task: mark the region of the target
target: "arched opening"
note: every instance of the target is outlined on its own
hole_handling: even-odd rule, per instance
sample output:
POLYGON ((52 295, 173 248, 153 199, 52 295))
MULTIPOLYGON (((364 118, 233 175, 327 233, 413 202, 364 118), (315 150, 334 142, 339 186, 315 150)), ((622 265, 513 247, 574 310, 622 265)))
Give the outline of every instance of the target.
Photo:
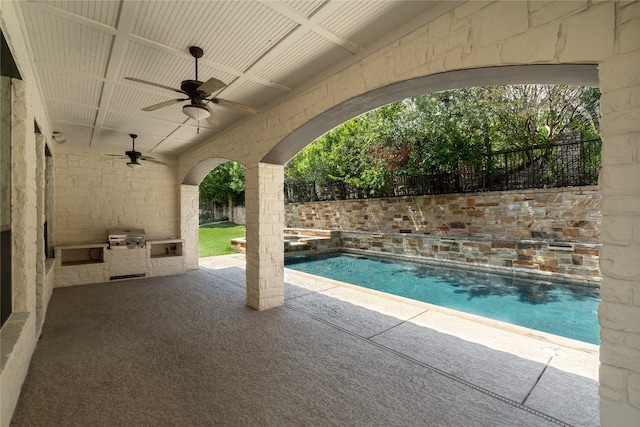
MULTIPOLYGON (((627 59, 606 61, 600 64, 534 65, 470 69, 426 76, 391 84, 365 92, 339 104, 326 107, 323 111, 303 120, 304 114, 292 117, 288 129, 295 129, 281 136, 268 152, 257 161, 251 156, 250 168, 255 171, 251 188, 255 195, 264 190, 260 185, 282 174, 278 166, 283 165, 301 149, 316 138, 345 120, 376 107, 413 94, 429 92, 429 82, 432 91, 488 84, 527 83, 569 84, 589 86, 599 86, 599 75, 607 86, 603 88, 603 128, 607 129, 603 134, 603 170, 600 176, 603 199, 613 200, 603 220, 607 226, 619 229, 615 222, 628 221, 628 210, 614 203, 616 195, 628 195, 635 192, 628 185, 628 176, 636 177, 634 158, 628 139, 634 127, 625 127, 634 110, 628 110, 631 79, 627 70, 617 70, 618 63, 629 64, 627 59), (627 98, 610 95, 619 87, 627 98), (457 76, 455 83, 451 80, 451 76, 457 76)), ((627 237, 607 234, 600 263, 604 278, 603 287, 613 292, 614 282, 618 276, 626 283, 632 280, 634 246, 627 248, 631 240, 627 237), (614 266, 612 257, 618 257, 614 266), (628 268, 625 274, 618 270, 628 268)), ((278 271, 280 255, 263 249, 254 253, 254 277, 247 281, 247 286, 261 291, 252 290, 259 302, 262 297, 262 289, 269 288, 269 295, 278 294, 282 276, 278 271), (263 271, 275 271, 272 277, 265 279, 263 271)), ((271 231, 267 226, 273 225, 270 219, 261 218, 261 209, 277 199, 273 193, 256 202, 253 214, 257 238, 272 243, 281 238, 273 226, 271 231)), ((612 301, 603 301, 600 310, 600 318, 617 318, 612 301)), ((626 346, 611 346, 604 340, 603 346, 617 355, 629 354, 631 350, 626 346)), ((621 327, 601 322, 604 336, 617 333, 621 327)), ((616 418, 612 411, 619 406, 604 399, 608 417, 616 418)), ((278 299, 272 304, 247 303, 252 307, 262 309, 281 305, 278 299)), ((627 363, 612 363, 605 365, 613 372, 618 372, 620 367, 627 363)), ((231 141, 237 138, 233 135, 225 139, 231 141)), ((629 416, 633 412, 627 411, 624 416, 629 416)), ((267 243, 266 247, 275 247, 267 243)))
MULTIPOLYGON (((240 238, 245 236, 244 225, 244 166, 228 159, 215 157, 203 160, 194 167, 184 178, 182 186, 190 190, 183 192, 182 204, 197 207, 197 211, 192 211, 197 218, 182 218, 182 222, 186 219, 192 226, 182 228, 191 230, 190 236, 196 242, 194 258, 198 261, 192 265, 199 265, 201 257, 210 257, 230 253, 230 242, 232 238, 240 238), (217 171, 222 173, 213 173, 217 171)), ((216 261, 208 260, 208 265, 216 261)))
POLYGON ((308 144, 324 133, 343 122, 372 109, 412 96, 450 89, 479 86, 518 84, 557 84, 587 86, 598 86, 598 74, 597 65, 589 64, 577 64, 575 65, 520 65, 459 70, 419 77, 378 88, 337 105, 308 121, 296 129, 276 145, 262 158, 261 162, 275 164, 284 164, 308 144))
MULTIPOLYGON (((427 276, 413 262, 448 265, 450 274, 477 274, 478 270, 506 272, 516 277, 534 277, 558 284, 559 289, 581 289, 564 286, 561 282, 580 282, 585 293, 599 284, 600 208, 597 183, 600 161, 598 132, 591 131, 598 128, 598 90, 584 87, 547 85, 516 85, 450 90, 406 99, 371 111, 338 126, 306 147, 285 166, 285 229, 299 239, 309 236, 331 235, 333 254, 322 257, 313 240, 304 249, 315 254, 305 259, 285 246, 285 267, 376 289, 375 278, 382 276, 379 287, 389 293, 433 303, 441 296, 430 299, 415 288, 405 289, 404 282, 428 283, 427 276), (377 259, 392 263, 393 259, 405 261, 408 273, 402 280, 395 273, 357 276, 353 256, 370 258, 372 270, 377 259), (574 120, 580 111, 585 122, 574 120), (588 205, 593 209, 582 210, 578 207, 588 205)), ((579 322, 586 332, 579 337, 573 324, 561 329, 564 320, 552 313, 557 300, 535 308, 535 317, 547 317, 555 330, 543 324, 541 328, 598 345, 597 290, 587 298, 569 298, 567 313, 578 313, 582 303, 585 308, 579 322)), ((497 291, 502 280, 495 278, 481 291, 508 299, 509 292, 497 291)), ((492 314, 513 313, 525 313, 520 308, 492 314)), ((470 310, 462 299, 459 309, 470 310)), ((457 295, 466 294, 456 285, 457 295)), ((469 302, 479 295, 469 293, 469 302)), ((522 317, 521 325, 533 319, 522 317)), ((476 310, 489 302, 477 303, 476 310)), ((304 250, 298 243, 295 251, 304 250)))
POLYGON ((193 185, 198 186, 210 171, 229 160, 224 158, 209 158, 201 161, 192 168, 186 175, 182 181, 182 185, 193 185))

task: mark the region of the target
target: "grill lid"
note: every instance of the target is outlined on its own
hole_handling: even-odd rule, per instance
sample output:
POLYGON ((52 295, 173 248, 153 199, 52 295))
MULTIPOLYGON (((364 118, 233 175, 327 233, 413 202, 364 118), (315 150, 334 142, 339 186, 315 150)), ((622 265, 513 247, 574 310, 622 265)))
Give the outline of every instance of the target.
POLYGON ((146 239, 145 231, 142 229, 108 229, 109 249, 126 249, 143 248, 145 247, 146 239))

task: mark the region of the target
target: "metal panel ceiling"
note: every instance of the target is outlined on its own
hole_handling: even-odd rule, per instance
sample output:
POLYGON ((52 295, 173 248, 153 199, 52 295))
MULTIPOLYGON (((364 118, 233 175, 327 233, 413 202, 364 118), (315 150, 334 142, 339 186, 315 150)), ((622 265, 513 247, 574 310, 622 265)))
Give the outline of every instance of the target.
POLYGON ((33 66, 52 128, 63 133, 68 145, 101 151, 126 148, 130 145, 129 132, 140 135, 136 143, 149 152, 177 155, 201 143, 209 141, 233 124, 247 119, 248 115, 212 106, 220 123, 214 127, 202 120, 200 127, 181 112, 182 102, 148 112, 141 110, 147 106, 182 97, 179 93, 155 86, 124 80, 133 77, 178 89, 182 81, 195 78, 195 61, 189 53, 189 46, 196 45, 203 48, 205 55, 198 61, 200 82, 215 77, 228 85, 213 95, 260 108, 271 104, 338 63, 343 66, 356 61, 359 53, 376 43, 393 41, 389 37, 401 37, 408 21, 420 20, 425 23, 448 10, 443 1, 371 1, 315 0, 179 1, 49 0, 17 2, 23 20, 33 66))

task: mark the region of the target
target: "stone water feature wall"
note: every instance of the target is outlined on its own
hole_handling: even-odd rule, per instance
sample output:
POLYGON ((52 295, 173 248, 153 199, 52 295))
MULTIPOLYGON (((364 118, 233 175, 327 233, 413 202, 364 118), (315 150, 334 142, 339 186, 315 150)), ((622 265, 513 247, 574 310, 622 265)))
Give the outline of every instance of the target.
POLYGON ((340 230, 342 250, 374 252, 401 257, 417 257, 452 263, 513 270, 532 275, 547 275, 552 273, 573 281, 590 282, 600 281, 599 259, 600 253, 600 195, 596 187, 548 189, 394 198, 287 204, 286 227, 340 230))
POLYGON ((472 265, 476 269, 486 269, 517 273, 522 276, 536 277, 553 275, 575 283, 595 283, 600 281, 599 259, 600 245, 596 244, 543 242, 531 240, 494 240, 458 237, 453 238, 401 233, 372 233, 352 231, 341 231, 342 250, 359 253, 373 253, 405 259, 428 259, 432 261, 453 264, 463 267, 472 265))
POLYGON ((544 241, 600 243, 599 231, 601 218, 600 205, 601 198, 597 186, 559 189, 534 189, 515 191, 371 199, 300 203, 291 203, 286 206, 285 227, 392 233, 408 233, 438 236, 471 237, 498 240, 530 239, 544 241))

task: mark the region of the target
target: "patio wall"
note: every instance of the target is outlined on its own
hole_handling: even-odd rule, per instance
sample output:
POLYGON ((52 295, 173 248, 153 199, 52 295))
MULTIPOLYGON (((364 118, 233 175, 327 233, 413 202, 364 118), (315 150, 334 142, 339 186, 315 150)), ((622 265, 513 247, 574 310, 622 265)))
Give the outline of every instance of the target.
POLYGON ((555 276, 569 282, 595 284, 601 280, 599 265, 600 245, 579 243, 562 245, 532 240, 489 240, 473 238, 451 238, 412 234, 394 233, 387 234, 352 231, 341 231, 342 249, 353 252, 376 253, 386 256, 407 259, 427 259, 431 262, 437 262, 462 267, 471 267, 477 269, 499 271, 537 278, 555 276))
POLYGON ((575 282, 598 282, 601 278, 599 267, 600 246, 600 193, 596 187, 557 189, 536 189, 515 191, 319 202, 286 204, 286 226, 311 229, 340 230, 341 249, 382 253, 387 255, 413 258, 418 257, 449 263, 515 270, 527 275, 536 276, 554 274, 575 282))
MULTIPOLYGON (((125 166, 127 159, 114 159, 95 152, 80 152, 76 149, 71 150, 58 146, 54 154, 55 176, 55 242, 49 242, 54 246, 93 243, 107 243, 109 228, 140 228, 145 230, 148 239, 163 239, 180 236, 180 187, 177 179, 175 167, 170 160, 162 159, 167 161, 168 166, 144 162, 142 168, 134 170, 125 166)), ((121 148, 114 148, 111 152, 118 153, 124 151, 128 143, 125 139, 121 148)))
POLYGON ((409 233, 434 236, 465 237, 500 240, 530 239, 536 241, 578 242, 600 244, 600 193, 596 187, 547 189, 443 195, 298 203, 286 204, 285 227, 389 233, 409 233))

